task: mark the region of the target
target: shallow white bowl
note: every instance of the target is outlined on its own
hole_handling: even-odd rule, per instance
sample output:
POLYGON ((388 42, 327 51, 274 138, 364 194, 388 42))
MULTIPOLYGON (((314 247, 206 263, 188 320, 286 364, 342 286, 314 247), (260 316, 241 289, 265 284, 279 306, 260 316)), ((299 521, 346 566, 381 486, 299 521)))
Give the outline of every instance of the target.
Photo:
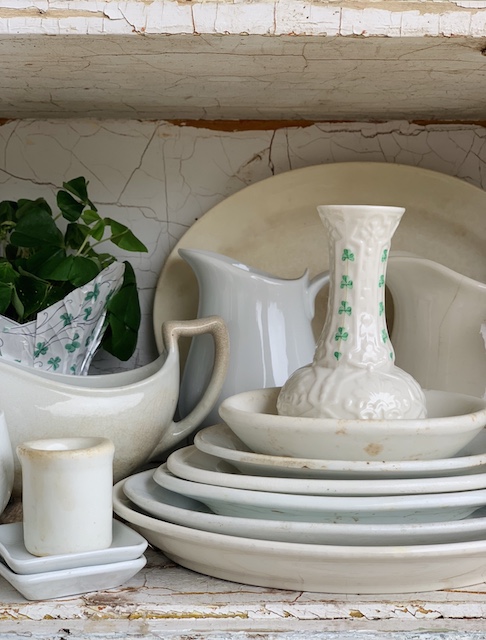
POLYGON ((453 456, 471 441, 486 424, 486 400, 466 395, 442 391, 425 391, 428 417, 424 419, 386 420, 323 419, 277 415, 276 401, 281 388, 267 388, 237 394, 224 400, 219 407, 220 416, 237 436, 255 452, 271 455, 348 460, 421 460, 443 458, 453 456))
POLYGON ((483 539, 486 535, 486 509, 481 509, 466 519, 431 523, 368 524, 352 523, 298 522, 283 520, 267 520, 226 516, 212 513, 203 503, 163 488, 153 481, 152 471, 148 470, 131 476, 124 481, 123 490, 126 496, 147 513, 159 519, 200 530, 247 538, 311 544, 325 544, 359 546, 434 544, 483 539))
POLYGON ((173 524, 143 514, 123 493, 123 480, 114 488, 114 512, 134 526, 153 546, 160 549, 174 562, 200 573, 240 583, 266 587, 312 592, 375 594, 415 592, 457 588, 480 583, 486 579, 486 540, 441 544, 402 546, 357 546, 315 545, 252 539, 218 534, 173 524))
POLYGON ((359 522, 364 523, 437 522, 465 518, 479 508, 486 506, 486 489, 433 494, 382 496, 332 496, 280 493, 239 489, 210 485, 184 480, 173 475, 167 469, 167 465, 163 464, 154 471, 153 478, 159 485, 169 490, 198 500, 210 507, 213 512, 223 515, 266 519, 311 522, 359 522))
POLYGON ((199 430, 194 439, 195 446, 201 451, 228 461, 245 474, 286 478, 369 479, 404 478, 423 478, 433 476, 448 476, 474 474, 486 472, 486 429, 482 430, 468 445, 452 458, 440 458, 432 460, 384 461, 360 461, 316 459, 259 454, 252 451, 224 424, 218 424, 199 430))

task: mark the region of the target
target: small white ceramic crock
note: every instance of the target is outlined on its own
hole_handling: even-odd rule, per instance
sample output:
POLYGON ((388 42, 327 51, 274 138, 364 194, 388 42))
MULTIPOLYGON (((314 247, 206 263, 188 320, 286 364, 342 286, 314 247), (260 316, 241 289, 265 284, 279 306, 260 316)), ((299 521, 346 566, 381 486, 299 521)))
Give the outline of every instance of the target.
POLYGON ((114 445, 110 439, 99 437, 79 437, 38 440, 26 442, 16 447, 22 470, 22 492, 25 548, 33 555, 42 556, 77 553, 108 548, 112 542, 112 494, 114 445))

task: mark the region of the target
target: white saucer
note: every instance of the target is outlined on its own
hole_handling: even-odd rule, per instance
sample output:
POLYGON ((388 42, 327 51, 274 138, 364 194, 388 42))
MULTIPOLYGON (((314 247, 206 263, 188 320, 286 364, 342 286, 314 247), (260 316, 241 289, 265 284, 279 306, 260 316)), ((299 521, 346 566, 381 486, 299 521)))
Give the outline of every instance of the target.
POLYGON ((175 451, 167 458, 167 469, 177 477, 199 483, 247 490, 306 495, 373 496, 425 494, 443 493, 473 490, 486 488, 486 472, 460 476, 393 479, 322 479, 284 478, 242 474, 234 467, 226 461, 203 452, 192 445, 175 451))
POLYGON ((135 531, 120 521, 113 519, 113 538, 112 545, 107 549, 81 553, 52 556, 37 557, 29 553, 24 546, 23 537, 23 527, 21 522, 0 525, 0 555, 6 564, 17 574, 35 574, 45 572, 72 569, 88 566, 109 564, 134 560, 140 557, 147 548, 147 541, 135 531))
POLYGON ((2 563, 0 563, 0 575, 4 578, 28 600, 43 600, 114 588, 126 582, 145 566, 147 559, 143 555, 138 558, 119 562, 52 571, 27 575, 20 575, 12 571, 2 563))
POLYGON ((248 538, 311 544, 323 544, 359 546, 446 543, 484 538, 486 534, 486 509, 482 509, 466 519, 447 522, 411 524, 406 522, 399 524, 379 524, 298 522, 231 517, 214 514, 202 503, 160 487, 153 479, 153 470, 148 470, 129 477, 123 484, 123 491, 130 500, 152 516, 177 524, 205 531, 248 538))
POLYGON ((486 471, 486 430, 482 431, 470 444, 454 457, 445 459, 406 461, 353 461, 295 458, 254 453, 224 424, 219 424, 202 429, 195 435, 194 444, 201 451, 228 461, 243 473, 294 478, 340 478, 344 479, 363 478, 416 478, 434 476, 449 476, 465 474, 476 474, 486 471))
POLYGON ((161 486, 167 489, 203 502, 215 513, 223 515, 266 519, 314 522, 358 522, 365 523, 438 522, 465 518, 479 508, 486 505, 486 489, 440 494, 359 497, 323 496, 311 496, 303 494, 293 494, 246 490, 208 485, 181 479, 171 474, 164 463, 154 471, 153 478, 161 486))
POLYGON ((240 583, 273 588, 331 593, 370 594, 403 593, 457 588, 480 583, 486 579, 486 539, 446 544, 383 546, 315 545, 243 538, 203 531, 166 522, 144 514, 123 494, 123 480, 114 487, 114 511, 138 530, 151 544, 164 552, 166 556, 183 566, 200 573, 240 583))

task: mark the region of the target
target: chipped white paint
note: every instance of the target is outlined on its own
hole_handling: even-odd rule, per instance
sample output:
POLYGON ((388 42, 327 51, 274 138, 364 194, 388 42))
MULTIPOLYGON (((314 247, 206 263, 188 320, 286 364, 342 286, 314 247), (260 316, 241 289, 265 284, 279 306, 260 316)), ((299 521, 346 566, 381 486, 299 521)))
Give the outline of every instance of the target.
MULTIPOLYGON (((161 268, 170 250, 192 223, 220 201, 246 186, 277 173, 314 164, 357 160, 394 162, 419 166, 459 177, 486 189, 486 129, 475 126, 445 125, 421 126, 400 122, 377 124, 324 124, 257 131, 212 131, 204 128, 180 127, 164 122, 77 120, 52 120, 48 121, 13 121, 0 126, 0 200, 44 196, 53 204, 53 192, 66 180, 83 174, 90 181, 90 193, 101 213, 127 222, 148 246, 149 254, 137 255, 118 253, 130 260, 137 272, 143 308, 143 328, 137 353, 123 368, 127 368, 150 361, 155 355, 151 313, 154 287, 161 268)), ((107 357, 98 357, 97 369, 104 370, 120 366, 107 357)))
POLYGON ((257 637, 261 640, 306 638, 312 640, 354 640, 357 633, 362 640, 417 638, 417 632, 422 640, 441 639, 447 631, 449 640, 472 640, 484 629, 486 584, 460 590, 380 596, 352 596, 295 592, 247 586, 211 578, 186 570, 167 561, 161 553, 149 549, 147 567, 129 582, 116 589, 44 602, 26 602, 4 581, 0 581, 0 627, 2 639, 28 636, 34 638, 88 638, 92 634, 99 638, 135 637, 227 640, 234 637, 243 640, 257 637))
POLYGON ((486 43, 486 2, 462 3, 451 0, 373 0, 369 2, 270 0, 196 0, 184 3, 177 0, 142 1, 138 0, 5 0, 0 3, 0 66, 3 75, 0 99, 0 118, 94 117, 156 119, 253 119, 366 120, 409 119, 478 121, 486 119, 486 74, 482 50, 486 43))
POLYGON ((480 1, 428 0, 373 0, 354 8, 351 3, 342 3, 335 0, 323 0, 319 2, 305 2, 296 7, 294 0, 241 0, 237 2, 218 0, 181 3, 174 0, 162 0, 158 2, 145 2, 138 0, 101 1, 97 0, 6 0, 1 3, 0 9, 15 10, 1 14, 0 32, 12 34, 38 33, 53 34, 143 33, 150 34, 160 33, 239 34, 243 33, 277 35, 292 33, 296 35, 349 35, 428 36, 449 35, 442 27, 443 16, 452 25, 457 24, 455 35, 481 35, 477 28, 485 22, 480 10, 485 8, 485 3, 480 1), (466 27, 465 15, 471 24, 466 27))

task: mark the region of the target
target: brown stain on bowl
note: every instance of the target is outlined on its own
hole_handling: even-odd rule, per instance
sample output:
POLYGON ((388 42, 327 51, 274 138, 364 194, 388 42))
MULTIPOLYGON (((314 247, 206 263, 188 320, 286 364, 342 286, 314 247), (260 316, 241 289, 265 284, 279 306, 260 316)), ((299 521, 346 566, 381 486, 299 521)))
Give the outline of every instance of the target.
POLYGON ((369 443, 364 449, 364 450, 368 455, 373 456, 377 456, 381 453, 383 449, 383 445, 376 443, 369 443))

